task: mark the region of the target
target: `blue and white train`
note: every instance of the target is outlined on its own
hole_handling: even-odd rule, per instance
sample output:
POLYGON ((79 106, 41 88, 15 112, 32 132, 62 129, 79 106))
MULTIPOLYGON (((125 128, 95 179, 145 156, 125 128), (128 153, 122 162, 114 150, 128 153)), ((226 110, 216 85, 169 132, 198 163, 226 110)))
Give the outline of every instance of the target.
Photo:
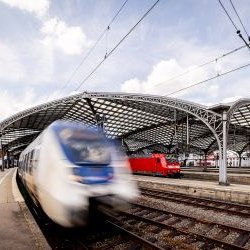
POLYGON ((35 201, 39 203, 46 214, 55 222, 65 227, 72 227, 85 225, 87 216, 89 211, 89 199, 95 197, 107 197, 108 201, 114 208, 122 206, 128 202, 133 200, 138 196, 139 192, 136 183, 132 182, 130 168, 127 159, 120 154, 115 145, 106 139, 104 135, 86 127, 82 124, 68 121, 56 121, 46 128, 20 155, 18 172, 22 181, 35 201))

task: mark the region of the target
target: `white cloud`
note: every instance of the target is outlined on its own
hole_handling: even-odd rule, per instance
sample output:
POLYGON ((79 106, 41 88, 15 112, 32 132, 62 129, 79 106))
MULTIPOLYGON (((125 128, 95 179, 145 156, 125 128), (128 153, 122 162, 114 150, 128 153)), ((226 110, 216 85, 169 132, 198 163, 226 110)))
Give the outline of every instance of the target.
POLYGON ((49 8, 49 0, 0 0, 2 2, 6 4, 11 7, 15 7, 25 11, 30 12, 36 14, 37 17, 43 17, 47 12, 49 8))
POLYGON ((78 26, 68 26, 65 22, 61 21, 57 18, 53 18, 43 23, 43 27, 41 28, 41 32, 46 35, 42 41, 46 46, 59 49, 65 53, 68 54, 72 55, 81 54, 84 48, 89 47, 92 43, 86 36, 83 32, 81 28, 78 26))
MULTIPOLYGON (((200 69, 193 70, 195 66, 184 67, 179 64, 176 59, 171 59, 169 60, 161 61, 154 66, 151 73, 147 77, 147 81, 141 81, 135 78, 127 81, 123 83, 121 87, 122 91, 129 92, 142 92, 146 93, 163 95, 167 95, 182 88, 184 88, 196 82, 198 82, 207 77, 207 73, 203 69, 199 68, 200 69), (176 77, 185 72, 189 72, 187 71, 191 71, 191 72, 180 77, 176 77)), ((214 86, 210 91, 215 91, 216 87, 214 86)), ((187 92, 188 91, 183 91, 182 95, 187 92)))
POLYGON ((65 95, 61 89, 58 89, 54 91, 47 96, 42 96, 41 99, 43 103, 59 99, 60 98, 66 97, 82 93, 79 91, 73 91, 66 95, 65 95))
POLYGON ((199 89, 199 92, 202 92, 211 98, 212 96, 212 98, 216 98, 218 96, 219 90, 219 85, 216 83, 212 83, 211 85, 211 83, 208 85, 204 88, 204 87, 199 89))
POLYGON ((80 26, 69 26, 68 24, 56 17, 49 19, 47 17, 48 12, 50 5, 49 0, 0 0, 0 2, 7 4, 8 6, 18 8, 18 9, 32 13, 42 20, 42 26, 41 31, 45 36, 42 42, 50 48, 55 48, 59 49, 65 53, 71 55, 81 54, 85 47, 89 47, 92 43, 86 36, 83 32, 80 26))
POLYGON ((69 96, 74 95, 80 94, 82 92, 80 91, 71 91, 69 94, 69 96))
POLYGON ((26 109, 39 104, 41 102, 40 101, 35 94, 33 89, 29 88, 29 89, 25 91, 23 95, 17 95, 12 91, 4 90, 0 92, 0 120, 2 120, 10 116, 10 114, 12 115, 18 112, 26 109), (8 105, 5 104, 8 103, 8 105))
POLYGON ((233 96, 224 98, 222 101, 222 103, 228 103, 235 102, 235 101, 240 99, 241 98, 243 97, 238 95, 237 96, 233 96))
POLYGON ((46 96, 43 98, 43 102, 46 102, 55 100, 63 97, 63 94, 59 88, 58 90, 56 90, 51 93, 46 97, 46 96))
POLYGON ((55 61, 54 55, 52 49, 46 48, 40 44, 33 43, 30 47, 32 48, 33 54, 30 60, 34 61, 33 65, 30 65, 28 75, 29 84, 36 85, 44 85, 44 84, 53 82, 54 78, 54 74, 55 66, 54 59, 55 61))
POLYGON ((124 82, 122 86, 122 91, 127 92, 134 93, 138 93, 142 92, 141 87, 142 87, 142 83, 137 79, 135 78, 124 82))
POLYGON ((19 57, 15 51, 10 47, 5 44, 0 42, 0 53, 1 57, 0 64, 0 79, 2 80, 13 81, 22 80, 25 76, 25 71, 23 65, 19 60, 19 57))

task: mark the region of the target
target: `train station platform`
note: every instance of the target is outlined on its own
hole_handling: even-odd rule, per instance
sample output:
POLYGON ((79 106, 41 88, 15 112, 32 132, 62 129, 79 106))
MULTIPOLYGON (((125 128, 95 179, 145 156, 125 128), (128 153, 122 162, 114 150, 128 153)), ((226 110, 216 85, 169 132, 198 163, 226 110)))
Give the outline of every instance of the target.
POLYGON ((229 186, 225 186, 219 185, 218 181, 191 180, 183 179, 175 179, 160 177, 134 175, 133 178, 137 182, 139 186, 153 188, 167 191, 181 193, 200 197, 209 198, 245 204, 250 204, 250 185, 234 184, 230 184, 229 186))
POLYGON ((28 249, 26 250, 35 249, 50 249, 44 237, 32 215, 26 205, 23 198, 18 189, 16 181, 16 169, 6 169, 4 172, 0 171, 0 222, 0 249, 28 249))
MULTIPOLYGON (((214 169, 211 170, 209 169, 205 172, 202 171, 202 169, 183 169, 181 170, 184 175, 184 179, 201 180, 214 181, 218 181, 219 177, 219 175, 218 170, 214 169)), ((246 170, 245 171, 241 169, 237 172, 236 168, 235 170, 229 170, 228 173, 228 179, 229 183, 233 183, 246 185, 250 185, 250 172, 246 170)))

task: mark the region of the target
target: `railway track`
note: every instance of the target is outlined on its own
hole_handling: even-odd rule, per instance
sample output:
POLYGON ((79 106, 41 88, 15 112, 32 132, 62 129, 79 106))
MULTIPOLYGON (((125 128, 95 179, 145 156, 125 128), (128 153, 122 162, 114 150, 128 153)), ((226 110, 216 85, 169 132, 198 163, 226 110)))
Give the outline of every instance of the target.
MULTIPOLYGON (((130 230, 141 237, 146 239, 152 242, 156 245, 164 249, 239 249, 250 249, 250 231, 239 228, 217 223, 201 220, 195 218, 172 212, 169 212, 140 204, 138 203, 133 203, 130 211, 122 212, 117 216, 111 216, 111 220, 122 227, 130 230)), ((108 212, 106 215, 109 216, 108 212)))
POLYGON ((179 231, 188 235, 193 235, 197 239, 199 238, 210 244, 221 245, 225 246, 229 249, 246 249, 250 248, 250 230, 246 230, 235 226, 230 226, 220 223, 211 222, 203 219, 203 220, 181 214, 180 213, 172 212, 167 211, 136 203, 133 203, 132 213, 145 218, 154 219, 154 221, 166 224, 171 227, 175 230, 179 231))
MULTIPOLYGON (((132 232, 132 230, 128 230, 114 222, 115 221, 114 217, 110 217, 110 215, 108 215, 110 219, 106 219, 105 221, 112 229, 121 233, 121 237, 123 241, 119 243, 119 248, 122 249, 146 249, 159 250, 163 250, 165 249, 151 241, 146 239, 141 236, 137 235, 137 234, 132 232)), ((116 246, 115 242, 110 242, 112 243, 107 246, 105 246, 105 249, 114 249, 116 246)))
POLYGON ((239 204, 234 203, 215 200, 205 198, 195 197, 183 194, 171 192, 148 188, 140 187, 141 191, 141 194, 152 198, 168 200, 180 203, 195 206, 203 207, 207 209, 210 209, 227 213, 240 216, 249 217, 250 217, 250 207, 249 205, 239 204))

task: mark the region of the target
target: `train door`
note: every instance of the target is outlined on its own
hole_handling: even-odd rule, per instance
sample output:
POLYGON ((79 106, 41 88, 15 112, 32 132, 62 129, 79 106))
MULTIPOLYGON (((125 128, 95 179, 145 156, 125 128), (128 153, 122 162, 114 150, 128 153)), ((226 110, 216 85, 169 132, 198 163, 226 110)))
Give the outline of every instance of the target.
POLYGON ((32 168, 33 184, 33 192, 34 196, 38 199, 37 192, 36 177, 36 172, 38 164, 38 161, 40 150, 39 148, 35 148, 33 151, 32 166, 33 170, 32 168))
POLYGON ((25 178, 26 184, 28 188, 29 191, 31 186, 30 184, 31 180, 30 175, 30 152, 28 152, 25 157, 26 158, 25 171, 25 178))
POLYGON ((33 150, 28 153, 27 162, 28 162, 27 167, 28 168, 27 173, 27 184, 29 189, 33 194, 34 192, 34 184, 33 167, 33 162, 34 154, 34 150, 33 150))
POLYGON ((160 164, 161 166, 161 159, 158 157, 156 157, 155 160, 155 174, 159 175, 161 171, 160 164))
POLYGON ((23 174, 23 179, 26 186, 27 184, 26 180, 27 176, 27 154, 25 154, 24 156, 23 167, 23 171, 24 169, 23 174))
POLYGON ((157 175, 158 167, 158 158, 156 157, 154 157, 150 159, 151 169, 152 173, 154 176, 157 175))
POLYGON ((24 172, 23 167, 23 157, 20 157, 19 161, 18 162, 18 171, 19 177, 20 175, 23 179, 23 170, 24 172))

